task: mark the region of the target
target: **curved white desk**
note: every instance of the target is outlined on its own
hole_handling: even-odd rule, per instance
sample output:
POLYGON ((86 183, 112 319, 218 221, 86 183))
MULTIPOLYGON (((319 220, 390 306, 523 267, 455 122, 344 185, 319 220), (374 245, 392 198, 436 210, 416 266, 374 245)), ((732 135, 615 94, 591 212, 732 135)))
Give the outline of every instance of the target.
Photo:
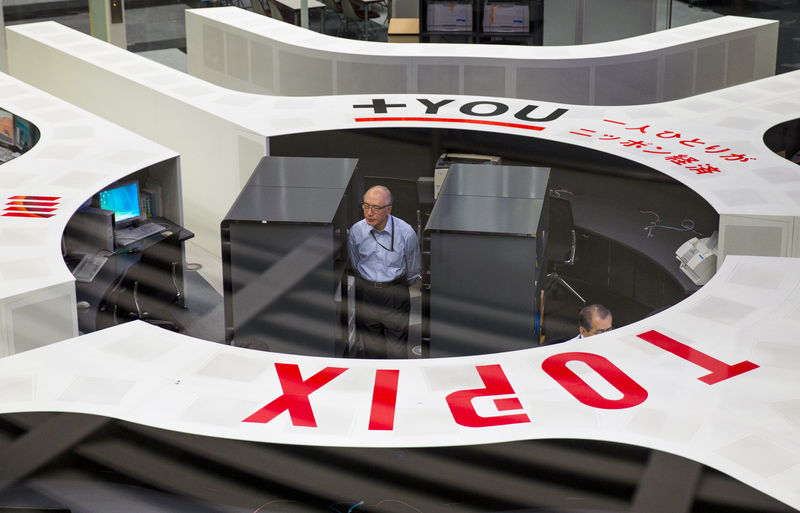
MULTIPOLYGON (((592 339, 591 346, 578 342, 518 352, 449 359, 402 361, 341 360, 255 352, 208 343, 133 323, 0 360, 0 411, 77 411, 105 415, 180 431, 249 440, 298 444, 389 447, 470 444, 531 438, 574 437, 628 442, 679 454, 717 468, 799 509, 800 499, 799 388, 800 348, 793 338, 800 325, 800 258, 729 257, 713 280, 689 299, 658 315, 592 339), (277 369, 296 368, 304 380, 320 372, 330 380, 307 396, 313 416, 291 414, 278 399, 288 378, 277 369), (373 400, 375 380, 399 371, 397 399, 373 400), (567 361, 576 359, 593 368, 580 373, 591 385, 564 378, 567 361), (678 356, 685 345, 699 352, 690 357, 678 356)), ((725 230, 737 219, 779 227, 779 257, 797 254, 800 187, 800 167, 771 153, 760 140, 768 127, 800 116, 800 71, 672 102, 643 106, 599 107, 456 95, 370 95, 300 98, 258 96, 226 90, 170 70, 57 25, 46 23, 9 28, 11 71, 22 78, 175 146, 187 163, 184 173, 189 228, 222 217, 246 168, 198 165, 210 152, 234 154, 255 139, 242 142, 241 133, 260 138, 299 132, 366 127, 437 127, 511 134, 586 146, 641 163, 681 181, 707 199, 722 215, 722 251, 736 240, 725 230), (112 85, 130 100, 125 103, 106 101, 100 93, 112 85), (191 139, 209 131, 219 146, 208 146, 209 138, 191 139)), ((81 183, 74 197, 87 198, 99 187, 81 183)), ((38 267, 34 280, 49 280, 53 272, 38 267)), ((51 136, 43 123, 43 138, 51 136)), ((306 405, 303 398, 288 403, 306 405)))
POLYGON ((773 75, 777 43, 777 21, 729 16, 617 41, 576 46, 531 46, 467 44, 396 44, 347 40, 313 32, 234 7, 186 10, 188 73, 225 87, 246 92, 292 96, 375 93, 394 94, 429 94, 452 93, 595 105, 621 105, 651 103, 681 98, 773 75))
POLYGON ((29 411, 70 411, 102 415, 176 431, 237 439, 290 444, 369 447, 419 447, 478 444, 537 438, 582 438, 630 443, 674 453, 707 464, 791 505, 800 508, 797 484, 800 474, 797 409, 800 348, 788 335, 800 328, 800 259, 731 257, 707 286, 689 299, 656 316, 593 338, 591 342, 574 342, 522 351, 460 358, 388 361, 325 359, 246 350, 185 337, 138 322, 131 323, 0 360, 0 412, 29 411), (307 396, 312 415, 301 414, 306 398, 292 399, 297 412, 273 401, 283 396, 278 367, 298 369, 304 380, 318 373, 333 378, 307 396), (723 368, 742 362, 747 371, 719 382, 706 378, 713 364, 690 362, 641 338, 653 338, 653 331, 703 353, 723 368), (376 380, 385 378, 387 372, 398 372, 396 400, 389 400, 391 414, 379 413, 372 395, 376 380), (574 386, 557 373, 566 361, 589 362, 595 370, 579 374, 601 394, 595 397, 585 385, 574 386), (506 399, 503 408, 493 406, 493 399, 506 399), (486 391, 481 376, 495 381, 486 391))
MULTIPOLYGON (((34 348, 78 334, 74 280, 61 257, 61 236, 67 222, 75 211, 96 192, 116 180, 151 166, 160 166, 165 172, 177 174, 177 153, 121 128, 7 75, 0 73, 0 94, 3 108, 24 117, 38 127, 41 133, 40 141, 26 153, 0 167, 0 270, 0 356, 34 348), (7 217, 9 203, 18 196, 54 198, 49 202, 55 203, 52 217, 7 217)), ((170 215, 180 219, 180 204, 171 206, 170 215)))

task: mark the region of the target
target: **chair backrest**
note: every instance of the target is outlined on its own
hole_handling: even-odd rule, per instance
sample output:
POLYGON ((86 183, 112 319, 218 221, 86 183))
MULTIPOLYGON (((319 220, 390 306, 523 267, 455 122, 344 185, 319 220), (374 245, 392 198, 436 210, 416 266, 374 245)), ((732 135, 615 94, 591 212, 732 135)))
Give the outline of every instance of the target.
POLYGON ((109 297, 109 307, 114 313, 115 323, 125 322, 134 318, 142 318, 146 311, 149 318, 158 318, 160 310, 177 301, 182 297, 178 277, 182 267, 182 255, 179 236, 177 232, 143 250, 139 261, 130 267, 121 278, 117 291, 109 297))
POLYGON ((575 240, 574 223, 570 201, 562 198, 548 197, 549 205, 547 215, 547 220, 545 228, 544 247, 544 261, 550 263, 565 263, 570 257, 574 250, 575 240))
POLYGON ((329 10, 336 13, 342 13, 342 7, 334 0, 321 0, 328 10, 329 10))
POLYGON ((344 16, 348 19, 356 21, 363 21, 363 18, 357 15, 353 6, 350 0, 341 0, 341 5, 344 16))
POLYGON ((140 261, 132 274, 128 279, 139 283, 139 294, 145 296, 151 300, 162 303, 171 303, 180 298, 180 290, 177 281, 177 276, 182 265, 182 254, 179 239, 179 233, 175 232, 161 241, 145 249, 142 253, 140 261))
POLYGON ((280 21, 289 22, 284 16, 282 12, 276 2, 272 0, 267 0, 270 10, 270 14, 272 18, 280 21))
POLYGON ((270 16, 270 8, 266 0, 252 0, 251 3, 253 11, 261 15, 270 16))
POLYGON ((182 277, 183 257, 179 231, 143 250, 138 261, 132 264, 115 281, 99 304, 96 328, 101 329, 138 318, 143 318, 144 313, 154 314, 157 319, 159 309, 178 301, 182 296, 179 281, 182 277))

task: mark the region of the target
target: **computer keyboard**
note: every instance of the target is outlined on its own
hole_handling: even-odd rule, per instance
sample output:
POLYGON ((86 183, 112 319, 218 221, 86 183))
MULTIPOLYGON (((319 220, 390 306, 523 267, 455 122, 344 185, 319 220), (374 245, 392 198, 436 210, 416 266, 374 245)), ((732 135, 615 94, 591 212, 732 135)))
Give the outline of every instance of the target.
POLYGON ((102 254, 95 254, 93 255, 85 255, 73 271, 73 274, 76 280, 80 282, 91 282, 101 269, 108 259, 108 255, 102 254))
POLYGON ((168 229, 167 227, 156 223, 146 223, 134 228, 124 228, 115 232, 115 237, 117 245, 127 245, 150 236, 164 231, 168 229))

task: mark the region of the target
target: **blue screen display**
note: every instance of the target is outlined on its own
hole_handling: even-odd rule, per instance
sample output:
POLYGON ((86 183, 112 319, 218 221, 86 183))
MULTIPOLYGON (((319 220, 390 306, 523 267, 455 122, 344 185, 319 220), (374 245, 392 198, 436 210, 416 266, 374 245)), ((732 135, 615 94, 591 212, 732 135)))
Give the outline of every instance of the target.
POLYGON ((140 208, 138 183, 135 182, 99 192, 99 207, 103 209, 115 211, 115 223, 134 218, 139 218, 141 214, 140 208))

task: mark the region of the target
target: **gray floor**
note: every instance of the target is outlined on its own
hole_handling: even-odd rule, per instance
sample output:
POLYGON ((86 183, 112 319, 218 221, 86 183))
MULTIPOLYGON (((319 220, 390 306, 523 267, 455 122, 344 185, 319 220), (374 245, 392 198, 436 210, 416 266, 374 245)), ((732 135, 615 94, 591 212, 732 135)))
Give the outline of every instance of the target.
POLYGON ((174 48, 169 49, 157 50, 150 50, 138 52, 138 54, 147 58, 165 65, 185 73, 187 72, 187 54, 180 49, 174 48))

